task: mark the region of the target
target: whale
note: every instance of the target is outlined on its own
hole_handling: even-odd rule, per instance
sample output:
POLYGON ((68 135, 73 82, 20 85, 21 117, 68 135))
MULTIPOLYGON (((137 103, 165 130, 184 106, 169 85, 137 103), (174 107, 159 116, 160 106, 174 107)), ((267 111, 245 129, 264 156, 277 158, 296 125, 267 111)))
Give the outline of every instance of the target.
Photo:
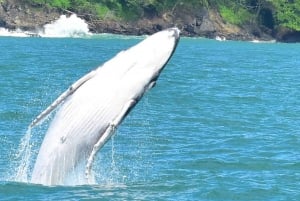
POLYGON ((80 164, 84 164, 82 170, 86 184, 90 184, 94 182, 92 171, 92 166, 96 156, 99 151, 112 136, 117 128, 132 109, 139 101, 148 90, 154 87, 159 76, 173 54, 180 38, 180 30, 176 27, 163 30, 146 37, 144 40, 126 50, 122 51, 112 58, 76 81, 51 104, 34 119, 29 126, 31 128, 41 124, 50 114, 54 114, 50 122, 36 158, 30 180, 31 183, 53 186, 54 185, 67 185, 67 179, 80 164))

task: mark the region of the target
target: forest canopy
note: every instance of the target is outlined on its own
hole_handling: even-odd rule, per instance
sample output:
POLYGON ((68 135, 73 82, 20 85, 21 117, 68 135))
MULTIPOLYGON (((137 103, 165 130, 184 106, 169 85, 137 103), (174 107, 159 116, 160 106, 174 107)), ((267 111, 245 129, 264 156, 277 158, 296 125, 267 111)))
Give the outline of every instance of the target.
POLYGON ((208 9, 213 9, 217 10, 225 21, 237 25, 241 25, 254 22, 255 21, 264 26, 272 29, 276 26, 284 27, 299 31, 300 31, 300 1, 296 0, 22 0, 33 5, 37 5, 53 7, 79 13, 93 15, 101 19, 106 19, 108 18, 120 20, 133 20, 150 15, 153 16, 159 16, 167 12, 170 12, 176 8, 193 8, 195 9, 204 7, 208 9))

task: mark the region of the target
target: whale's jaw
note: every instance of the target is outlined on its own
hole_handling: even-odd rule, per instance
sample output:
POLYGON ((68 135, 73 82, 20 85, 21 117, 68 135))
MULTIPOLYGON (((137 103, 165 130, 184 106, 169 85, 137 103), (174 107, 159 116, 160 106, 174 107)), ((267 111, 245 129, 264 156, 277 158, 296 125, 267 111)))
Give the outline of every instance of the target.
POLYGON ((138 44, 125 51, 121 52, 98 68, 78 80, 63 93, 31 123, 30 127, 35 126, 59 105, 61 105, 49 127, 44 139, 37 158, 32 175, 31 182, 46 185, 64 185, 69 174, 81 163, 86 163, 85 172, 87 184, 91 181, 91 175, 90 173, 93 161, 96 154, 110 138, 116 128, 141 98, 146 91, 154 86, 156 81, 175 50, 179 39, 179 30, 176 28, 171 28, 159 32, 148 37, 138 44))

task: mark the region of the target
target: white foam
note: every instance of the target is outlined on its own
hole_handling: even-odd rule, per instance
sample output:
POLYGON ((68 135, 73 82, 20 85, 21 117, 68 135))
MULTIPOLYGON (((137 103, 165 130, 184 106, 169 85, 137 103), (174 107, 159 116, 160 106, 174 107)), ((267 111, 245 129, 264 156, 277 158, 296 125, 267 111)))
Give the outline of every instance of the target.
POLYGON ((60 38, 69 37, 78 38, 90 36, 93 34, 89 31, 88 25, 83 19, 79 18, 76 14, 72 14, 72 15, 68 17, 65 15, 61 15, 60 18, 53 22, 48 24, 45 24, 41 30, 35 32, 31 32, 20 30, 22 29, 11 30, 1 27, 0 28, 0 36, 3 36, 8 37, 6 36, 15 37, 51 37, 60 38))
POLYGON ((38 33, 42 37, 83 37, 92 35, 89 31, 88 25, 83 19, 79 18, 76 14, 72 14, 70 17, 64 16, 66 15, 61 15, 60 18, 53 22, 49 24, 44 25, 44 30, 38 33))
POLYGON ((254 39, 251 41, 249 42, 256 43, 276 43, 276 40, 271 40, 267 41, 254 39))
POLYGON ((18 167, 16 167, 15 172, 16 170, 16 175, 14 176, 13 181, 22 182, 28 182, 28 181, 30 166, 32 150, 31 151, 32 146, 30 140, 31 142, 31 128, 28 128, 25 135, 24 136, 21 140, 21 142, 19 146, 18 152, 16 156, 20 161, 18 167))
POLYGON ((226 41, 226 38, 223 36, 217 36, 216 35, 215 40, 220 41, 226 41))
POLYGON ((23 31, 19 29, 14 30, 10 30, 2 27, 0 27, 0 36, 5 36, 20 37, 27 37, 30 36, 23 31))

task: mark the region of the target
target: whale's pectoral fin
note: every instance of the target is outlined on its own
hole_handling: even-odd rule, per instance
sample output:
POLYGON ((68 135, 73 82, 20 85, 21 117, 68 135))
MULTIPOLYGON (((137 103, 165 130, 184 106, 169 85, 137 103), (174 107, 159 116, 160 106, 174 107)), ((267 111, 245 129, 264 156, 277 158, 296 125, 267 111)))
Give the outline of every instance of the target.
POLYGON ((90 176, 92 164, 97 153, 107 141, 112 136, 114 132, 117 127, 128 113, 130 110, 136 103, 136 101, 132 99, 124 106, 121 112, 109 125, 103 134, 94 146, 90 155, 88 159, 85 172, 86 178, 88 181, 89 183, 90 181, 90 176))
POLYGON ((77 89, 90 79, 96 74, 96 70, 93 70, 77 81, 73 84, 64 92, 49 106, 34 119, 30 125, 31 128, 35 126, 49 114, 61 103, 69 96, 73 94, 77 89))

